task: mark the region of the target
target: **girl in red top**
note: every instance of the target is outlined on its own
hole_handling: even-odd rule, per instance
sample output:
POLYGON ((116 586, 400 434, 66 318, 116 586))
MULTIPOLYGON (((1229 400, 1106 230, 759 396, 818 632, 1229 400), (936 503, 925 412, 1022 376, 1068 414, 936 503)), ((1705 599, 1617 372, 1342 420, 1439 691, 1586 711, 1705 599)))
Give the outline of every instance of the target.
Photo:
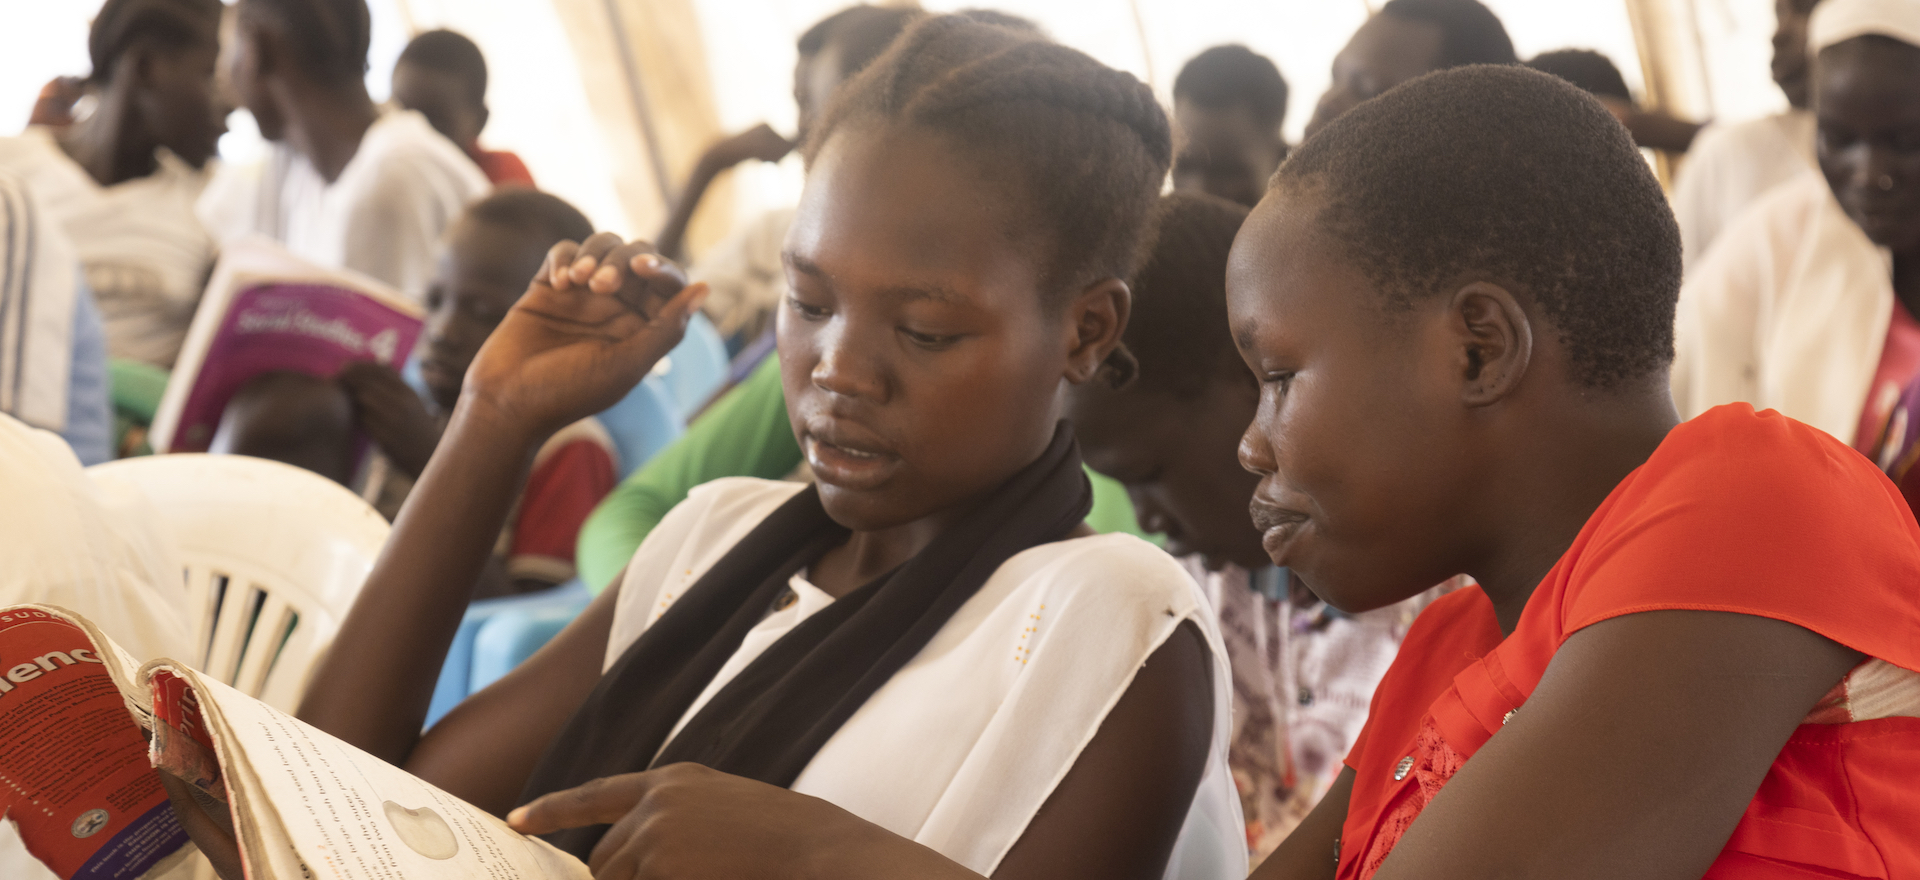
MULTIPOLYGON (((1385 606, 1460 571, 1482 584, 1443 598, 1420 617, 1376 696, 1368 726, 1330 794, 1257 873, 1256 878, 1765 878, 1920 877, 1920 530, 1891 484, 1864 458, 1827 435, 1777 415, 1729 405, 1680 426, 1666 387, 1681 259, 1677 230, 1660 189, 1628 137, 1598 102, 1547 75, 1505 66, 1434 73, 1363 104, 1309 139, 1287 162, 1238 238, 1227 282, 1234 338, 1262 387, 1260 410, 1241 444, 1241 461, 1263 476, 1252 506, 1268 552, 1333 605, 1355 612, 1385 606)), ((970 877, 962 868, 820 802, 699 768, 673 767, 540 799, 511 818, 531 830, 625 817, 645 862, 619 877, 970 877)))

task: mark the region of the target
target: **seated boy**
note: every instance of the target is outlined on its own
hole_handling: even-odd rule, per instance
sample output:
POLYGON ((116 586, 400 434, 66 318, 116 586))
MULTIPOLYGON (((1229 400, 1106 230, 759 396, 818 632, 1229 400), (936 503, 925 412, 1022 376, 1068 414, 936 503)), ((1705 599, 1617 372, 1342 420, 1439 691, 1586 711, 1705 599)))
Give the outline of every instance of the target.
POLYGON ((474 41, 452 30, 438 29, 420 34, 407 45, 396 62, 392 76, 392 96, 401 107, 420 112, 434 128, 462 149, 496 186, 535 187, 532 175, 518 155, 509 151, 483 149, 478 140, 491 114, 485 100, 489 73, 484 55, 474 41))
MULTIPOLYGON (((426 294, 427 318, 417 353, 426 394, 418 394, 393 370, 375 363, 350 364, 333 382, 274 372, 251 380, 229 404, 216 437, 216 451, 255 455, 297 464, 338 479, 351 467, 351 427, 364 431, 381 456, 376 469, 387 473, 368 479, 367 493, 390 519, 431 456, 460 392, 467 366, 519 296, 555 242, 586 239, 594 231, 584 216, 558 197, 532 190, 512 187, 470 205, 450 227, 443 254, 426 294), (285 429, 294 422, 312 426, 295 431, 285 429)), ((615 484, 618 462, 610 437, 595 419, 586 419, 556 434, 536 455, 528 483, 475 597, 479 598, 528 591, 561 583, 574 577, 574 547, 581 523, 615 484)))
POLYGON ((1176 190, 1203 192, 1251 207, 1264 193, 1266 182, 1289 149, 1279 130, 1288 108, 1289 85, 1271 60, 1238 44, 1210 47, 1187 62, 1173 82, 1173 116, 1178 135, 1172 182, 1176 190))
POLYGON ((1229 758, 1247 824, 1247 843, 1255 864, 1278 846, 1327 790, 1365 719, 1371 695, 1418 611, 1453 586, 1452 582, 1390 607, 1350 616, 1333 609, 1270 563, 1246 510, 1259 479, 1238 464, 1237 445, 1258 404, 1259 388, 1240 360, 1228 330, 1224 282, 1230 248, 1248 209, 1198 194, 1174 193, 1162 198, 1157 245, 1133 284, 1134 301, 1124 340, 1140 366, 1138 378, 1118 390, 1097 382, 1071 389, 1067 408, 1088 465, 1126 486, 1142 530, 1166 535, 1168 548, 1206 588, 1220 623, 1234 679, 1233 735, 1229 758))

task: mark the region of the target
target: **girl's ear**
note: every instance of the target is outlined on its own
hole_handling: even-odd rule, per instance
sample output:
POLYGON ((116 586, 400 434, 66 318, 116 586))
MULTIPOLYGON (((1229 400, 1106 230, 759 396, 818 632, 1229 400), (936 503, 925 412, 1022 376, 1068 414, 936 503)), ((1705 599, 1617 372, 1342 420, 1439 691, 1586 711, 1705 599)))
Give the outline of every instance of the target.
POLYGON ((1084 289, 1066 307, 1067 368, 1063 377, 1073 384, 1083 384, 1101 373, 1104 367, 1121 373, 1108 379, 1117 386, 1131 380, 1135 363, 1120 343, 1131 310, 1131 293, 1124 281, 1109 277, 1084 289))
POLYGON ((1458 289, 1449 303, 1449 322, 1455 337, 1458 378, 1463 402, 1472 408, 1498 402, 1518 387, 1530 364, 1534 338, 1530 320, 1514 295, 1504 287, 1477 280, 1458 289))

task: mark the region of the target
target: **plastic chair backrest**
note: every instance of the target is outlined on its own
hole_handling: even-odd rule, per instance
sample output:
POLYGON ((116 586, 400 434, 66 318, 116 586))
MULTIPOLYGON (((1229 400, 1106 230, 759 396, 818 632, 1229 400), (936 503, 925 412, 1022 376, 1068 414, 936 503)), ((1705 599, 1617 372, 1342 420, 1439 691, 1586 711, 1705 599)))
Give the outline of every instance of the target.
POLYGON ((598 415, 598 419, 611 436, 619 456, 619 479, 623 480, 648 460, 685 433, 685 422, 675 406, 660 377, 649 375, 618 403, 598 415))
POLYGON ((96 479, 119 481, 144 493, 171 532, 183 560, 199 658, 175 658, 196 663, 201 670, 284 711, 295 710, 318 658, 330 645, 386 539, 391 527, 374 509, 348 489, 314 473, 278 462, 231 455, 175 454, 110 462, 88 469, 96 479))
POLYGON ((665 380, 667 390, 682 419, 690 421, 727 380, 730 361, 724 341, 706 315, 696 313, 690 321, 684 338, 655 368, 653 374, 665 380))

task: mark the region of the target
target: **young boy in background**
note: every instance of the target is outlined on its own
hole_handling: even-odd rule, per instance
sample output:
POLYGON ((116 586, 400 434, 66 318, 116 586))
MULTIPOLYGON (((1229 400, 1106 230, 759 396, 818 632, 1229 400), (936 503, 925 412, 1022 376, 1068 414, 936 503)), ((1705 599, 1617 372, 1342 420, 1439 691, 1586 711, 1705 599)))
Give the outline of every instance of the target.
MULTIPOLYGON (((472 204, 454 221, 426 294, 426 322, 417 351, 424 393, 416 391, 394 370, 378 363, 349 364, 333 381, 285 373, 267 374, 248 383, 228 406, 215 440, 215 451, 252 455, 297 464, 338 479, 349 465, 355 427, 370 438, 381 459, 365 490, 385 516, 393 518, 434 450, 460 393, 467 366, 539 269, 550 247, 563 240, 581 241, 594 232, 589 221, 563 199, 533 190, 511 187, 472 204), (289 439, 285 424, 339 425, 339 430, 310 430, 289 439), (314 467, 313 462, 336 462, 335 468, 314 467)), ((607 431, 594 419, 585 419, 559 432, 537 452, 526 489, 475 594, 479 598, 530 591, 565 582, 575 576, 574 546, 581 523, 616 483, 617 455, 607 431)))
POLYGON ((452 30, 436 29, 416 36, 401 53, 393 70, 391 90, 394 101, 402 107, 423 114, 432 127, 462 149, 496 186, 536 186, 531 173, 520 157, 509 151, 483 149, 478 140, 490 117, 486 96, 489 75, 486 60, 479 47, 469 38, 452 30))

